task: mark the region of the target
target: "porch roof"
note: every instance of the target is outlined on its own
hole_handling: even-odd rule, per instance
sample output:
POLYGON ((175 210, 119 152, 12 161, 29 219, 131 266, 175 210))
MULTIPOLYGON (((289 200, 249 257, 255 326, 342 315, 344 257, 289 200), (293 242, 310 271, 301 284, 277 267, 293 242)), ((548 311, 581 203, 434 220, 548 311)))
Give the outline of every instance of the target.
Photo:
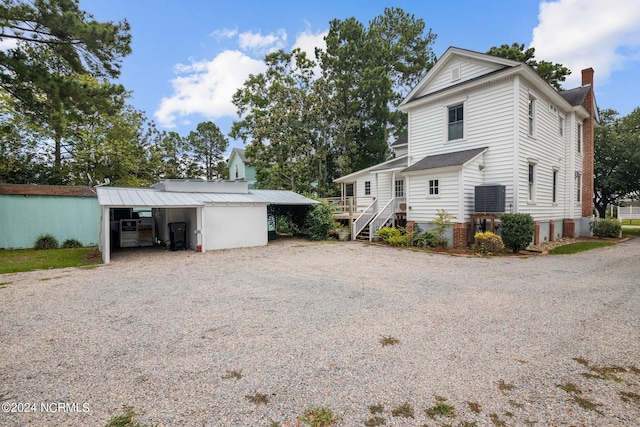
POLYGON ((455 166, 461 166, 486 151, 489 147, 482 147, 480 148, 472 149, 436 155, 428 156, 425 157, 416 163, 403 170, 402 173, 412 172, 455 166))
POLYGON ((403 166, 399 163, 404 162, 405 165, 407 161, 407 155, 403 155, 393 159, 386 161, 352 173, 335 179, 333 182, 340 183, 345 182, 349 182, 356 177, 364 174, 377 171, 381 171, 387 169, 391 169, 395 167, 399 167, 403 166), (389 166, 391 165, 397 165, 395 166, 389 166))

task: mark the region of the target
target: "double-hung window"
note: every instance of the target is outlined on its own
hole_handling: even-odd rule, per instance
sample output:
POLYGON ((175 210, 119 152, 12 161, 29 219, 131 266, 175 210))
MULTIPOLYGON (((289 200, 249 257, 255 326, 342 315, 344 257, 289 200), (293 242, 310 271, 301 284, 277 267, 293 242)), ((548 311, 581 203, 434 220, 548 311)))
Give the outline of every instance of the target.
POLYGON ((529 163, 528 166, 528 201, 531 202, 535 202, 536 191, 535 184, 535 163, 529 163))
POLYGON ((528 132, 529 136, 534 136, 535 126, 535 101, 533 98, 529 98, 528 105, 528 132))
POLYGON ((438 196, 439 194, 439 180, 437 179, 430 179, 428 182, 428 196, 438 196))
POLYGON ((452 106, 448 108, 448 140, 454 140, 463 138, 464 134, 463 109, 463 104, 457 104, 459 105, 452 106))

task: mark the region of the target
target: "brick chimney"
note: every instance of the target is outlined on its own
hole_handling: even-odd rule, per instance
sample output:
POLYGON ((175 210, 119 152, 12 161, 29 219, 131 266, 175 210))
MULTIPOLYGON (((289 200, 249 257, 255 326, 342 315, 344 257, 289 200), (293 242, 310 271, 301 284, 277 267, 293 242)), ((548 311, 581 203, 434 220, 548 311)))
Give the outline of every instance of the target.
POLYGON ((583 107, 589 112, 589 117, 583 122, 583 159, 582 192, 582 217, 593 217, 594 195, 594 133, 596 112, 593 85, 594 72, 593 68, 582 69, 582 86, 590 85, 589 91, 583 103, 583 107))

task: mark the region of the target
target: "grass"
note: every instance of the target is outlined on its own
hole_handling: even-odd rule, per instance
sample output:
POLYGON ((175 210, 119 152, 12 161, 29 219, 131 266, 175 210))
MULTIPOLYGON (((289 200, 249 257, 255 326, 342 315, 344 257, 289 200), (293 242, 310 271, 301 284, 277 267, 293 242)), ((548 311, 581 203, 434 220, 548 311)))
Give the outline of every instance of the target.
POLYGON ((469 407, 470 410, 475 413, 478 414, 481 412, 481 404, 480 406, 477 402, 473 402, 467 401, 467 403, 469 407))
POLYGON ((338 422, 340 418, 333 413, 330 408, 322 406, 321 407, 317 407, 307 410, 302 417, 299 417, 298 420, 304 424, 308 425, 312 427, 328 427, 338 422))
POLYGON ((557 387, 562 389, 563 390, 568 393, 577 394, 582 394, 582 392, 576 384, 569 382, 568 383, 562 384, 557 384, 557 387))
POLYGON ((81 267, 103 263, 100 255, 96 248, 88 248, 56 249, 44 250, 24 249, 8 250, 0 250, 0 274, 22 272, 71 267, 81 267))
POLYGON ((601 406, 601 404, 592 401, 588 399, 576 396, 571 396, 573 397, 569 400, 575 403, 579 406, 584 409, 590 410, 598 413, 603 416, 603 413, 596 408, 599 406, 601 406))
POLYGON ((123 405, 122 409, 123 413, 115 416, 110 419, 108 423, 105 427, 149 427, 145 424, 140 424, 139 422, 135 421, 135 417, 141 415, 140 413, 136 413, 132 406, 123 405))
POLYGON ((386 420, 384 418, 377 416, 373 416, 375 417, 370 418, 364 423, 365 427, 377 427, 386 424, 386 420))
POLYGON ((635 393, 631 392, 626 392, 621 391, 619 394, 621 398, 624 402, 630 402, 632 401, 636 403, 636 404, 640 404, 640 394, 635 393))
POLYGON ((251 395, 246 395, 245 398, 246 399, 252 403, 257 404, 255 405, 265 404, 269 403, 269 399, 267 395, 266 394, 258 393, 256 392, 255 394, 251 395))
POLYGON ((566 245, 560 246, 548 251, 549 254, 557 255, 568 254, 573 254, 586 251, 603 247, 615 245, 615 243, 613 242, 583 241, 585 242, 578 242, 566 245))
POLYGON ((377 405, 373 405, 369 406, 369 410, 371 414, 376 414, 385 412, 384 411, 384 407, 380 404, 375 404, 377 405))
POLYGON ((628 220, 622 220, 621 222, 623 226, 626 225, 633 225, 640 226, 640 219, 634 219, 630 220, 626 219, 628 220))
POLYGON ((0 289, 4 289, 7 285, 11 284, 13 282, 0 282, 0 289))
POLYGON ((425 410, 425 412, 429 417, 434 418, 437 416, 444 416, 453 418, 456 416, 455 411, 455 406, 445 403, 447 399, 443 397, 439 396, 435 396, 437 403, 436 405, 432 407, 425 410))
POLYGON ((624 227, 623 225, 622 230, 623 235, 629 235, 636 236, 640 236, 640 229, 636 228, 632 228, 624 227))
POLYGON ((395 417, 414 418, 414 410, 412 406, 408 403, 405 403, 400 405, 391 411, 392 416, 395 417))
POLYGON ((386 346, 391 345, 395 345, 399 344, 400 341, 398 339, 391 336, 384 336, 380 339, 380 343, 381 343, 383 347, 386 346))
POLYGON ((516 387, 515 386, 511 384, 505 383, 504 380, 501 379, 498 383, 498 389, 504 392, 509 391, 516 387))

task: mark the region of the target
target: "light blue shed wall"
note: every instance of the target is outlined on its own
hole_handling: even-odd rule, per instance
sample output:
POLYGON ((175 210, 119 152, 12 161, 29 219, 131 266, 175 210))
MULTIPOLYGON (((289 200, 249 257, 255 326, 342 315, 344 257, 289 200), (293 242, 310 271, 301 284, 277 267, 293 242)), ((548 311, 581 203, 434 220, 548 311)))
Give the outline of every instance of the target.
POLYGON ((98 204, 97 197, 84 197, 21 195, 0 195, 0 248, 26 248, 33 247, 35 241, 39 235, 48 233, 57 238, 60 244, 69 239, 76 239, 86 246, 97 246, 99 229, 98 217, 98 204))

